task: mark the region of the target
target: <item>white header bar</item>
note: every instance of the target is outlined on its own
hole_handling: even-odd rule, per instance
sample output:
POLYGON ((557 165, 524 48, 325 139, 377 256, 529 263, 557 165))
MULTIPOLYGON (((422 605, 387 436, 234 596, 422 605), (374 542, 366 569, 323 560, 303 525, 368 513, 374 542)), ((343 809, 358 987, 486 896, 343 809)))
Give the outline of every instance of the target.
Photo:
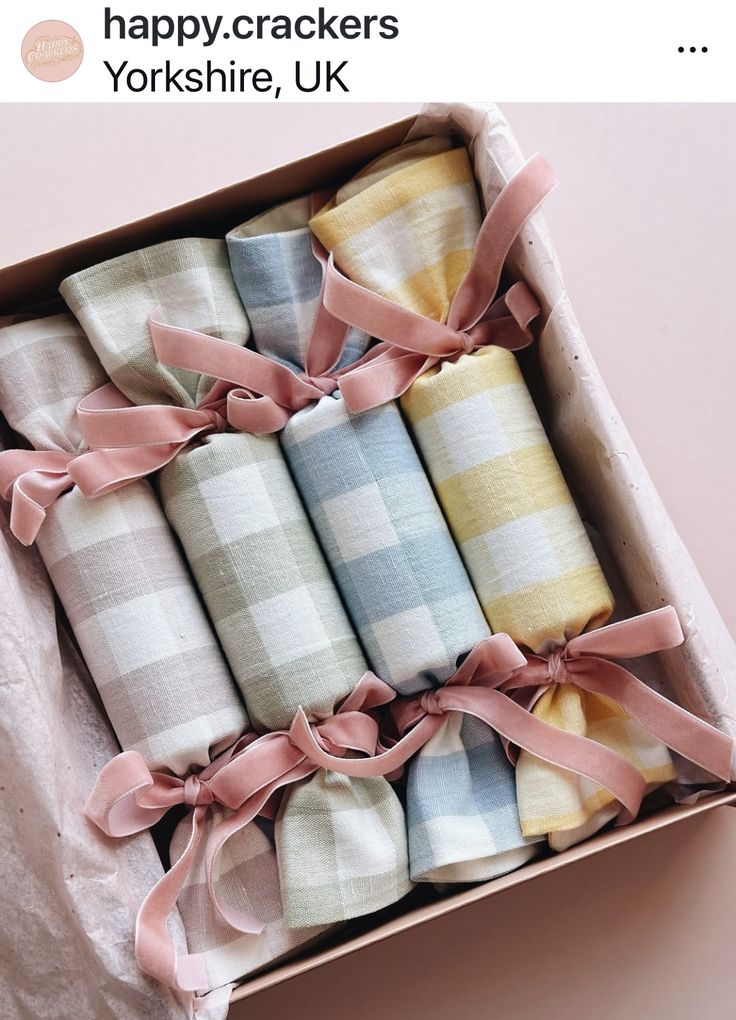
POLYGON ((75 102, 86 101, 418 101, 430 99, 481 101, 736 101, 736 7, 726 0, 503 0, 451 0, 443 5, 426 0, 323 0, 191 0, 185 8, 171 0, 25 0, 21 3, 5 0, 0 9, 0 100, 9 101, 75 102), (54 18, 71 26, 73 38, 59 28, 28 35, 33 26, 49 18, 51 6, 54 18))

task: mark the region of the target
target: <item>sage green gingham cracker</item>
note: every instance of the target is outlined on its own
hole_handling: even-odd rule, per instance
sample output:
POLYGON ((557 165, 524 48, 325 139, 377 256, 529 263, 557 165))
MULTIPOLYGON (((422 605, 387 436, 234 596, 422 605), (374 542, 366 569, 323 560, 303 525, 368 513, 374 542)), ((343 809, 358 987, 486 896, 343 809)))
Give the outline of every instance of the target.
MULTIPOLYGON (((268 730, 288 726, 300 704, 310 715, 329 714, 354 689, 367 667, 279 449, 277 438, 223 433, 190 444, 160 474, 160 493, 165 511, 180 540, 255 725, 268 730)), ((155 307, 161 321, 245 345, 250 335, 248 322, 231 278, 224 241, 186 238, 129 254, 64 280, 61 292, 90 335, 91 342, 116 383, 131 401, 195 407, 208 392, 211 380, 156 363, 147 323, 155 307)), ((346 920, 389 904, 409 890, 405 821, 398 800, 385 779, 349 780, 335 788, 322 782, 322 772, 287 792, 276 828, 284 907, 289 924, 302 928, 346 920), (320 840, 301 815, 305 803, 315 815, 333 816, 334 833, 356 862, 355 874, 348 875, 339 867, 333 846, 320 840), (385 843, 389 842, 395 864, 387 874, 385 843), (353 800, 351 811, 343 811, 346 786, 353 800), (323 895, 314 895, 315 877, 323 895)))

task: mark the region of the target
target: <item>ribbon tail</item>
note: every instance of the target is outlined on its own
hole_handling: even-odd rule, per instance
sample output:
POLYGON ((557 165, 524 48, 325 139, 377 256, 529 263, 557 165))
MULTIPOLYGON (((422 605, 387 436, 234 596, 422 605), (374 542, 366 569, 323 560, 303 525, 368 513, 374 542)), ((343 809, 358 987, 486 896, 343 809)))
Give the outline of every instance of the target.
POLYGON ((483 222, 477 240, 472 263, 452 302, 447 324, 456 329, 461 322, 466 329, 478 323, 486 312, 498 288, 504 263, 514 241, 525 223, 554 188, 557 180, 549 163, 537 152, 507 182, 491 206, 483 222))
POLYGON ((10 522, 11 533, 25 546, 32 546, 47 515, 47 511, 63 493, 75 485, 67 470, 76 455, 56 451, 8 450, 0 452, 0 495, 11 503, 10 522))
MULTIPOLYGON (((315 399, 314 387, 294 374, 289 368, 249 348, 192 330, 168 325, 157 318, 160 313, 157 309, 149 318, 149 327, 157 357, 162 363, 212 376, 235 387, 243 387, 238 396, 244 402, 254 394, 272 398, 274 403, 297 410, 315 399)), ((223 393, 218 388, 218 398, 223 393)))
POLYGON ((518 282, 510 287, 504 296, 504 302, 517 324, 520 330, 530 338, 531 334, 529 327, 532 321, 541 314, 541 308, 535 296, 525 282, 518 282))
POLYGON ((33 494, 27 491, 24 486, 25 478, 19 478, 11 488, 11 498, 10 529, 14 536, 25 546, 29 546, 34 543, 46 518, 48 509, 59 495, 73 486, 73 481, 68 476, 60 483, 57 492, 47 492, 41 495, 37 486, 33 486, 37 491, 33 494))
POLYGON ((453 687, 442 689, 442 709, 459 711, 472 715, 486 723, 508 741, 524 749, 547 763, 581 775, 609 791, 624 808, 623 821, 631 821, 637 815, 646 790, 645 780, 636 768, 608 747, 588 738, 566 732, 548 724, 532 715, 506 695, 491 689, 453 687))
POLYGON ((418 376, 435 364, 438 359, 428 356, 404 351, 396 347, 386 347, 376 356, 359 366, 353 366, 344 374, 338 376, 338 385, 349 411, 354 414, 375 408, 399 397, 406 392, 418 376))
POLYGON ((586 660, 582 658, 571 662, 573 682, 587 691, 608 697, 619 705, 644 729, 671 749, 723 780, 729 781, 731 777, 733 745, 732 738, 667 699, 650 688, 622 666, 604 659, 591 659, 586 661, 596 664, 594 669, 584 667, 586 660))
POLYGON ((361 330, 371 336, 407 351, 435 358, 451 356, 458 352, 458 337, 442 323, 411 311, 345 277, 335 266, 334 255, 330 254, 325 270, 323 302, 329 313, 341 321, 361 330))
POLYGON ((421 720, 399 740, 389 748, 376 755, 358 758, 348 758, 331 755, 318 744, 303 710, 300 708, 292 724, 289 735, 291 742, 301 750, 313 764, 351 777, 364 778, 374 778, 395 772, 415 754, 439 728, 442 722, 442 716, 426 716, 421 720))
POLYGON ((218 895, 215 883, 217 861, 221 852, 228 841, 252 823, 260 812, 264 810, 273 793, 282 787, 287 786, 314 773, 316 766, 307 760, 302 759, 284 774, 273 779, 255 793, 228 817, 224 819, 215 826, 208 839, 205 855, 205 869, 210 898, 217 914, 223 922, 236 930, 246 934, 260 934, 265 927, 264 923, 234 907, 218 895))
POLYGON ((201 838, 203 820, 208 810, 206 806, 198 806, 193 810, 191 835, 184 853, 148 894, 142 904, 136 920, 135 953, 138 964, 143 971, 170 987, 177 987, 186 991, 196 991, 208 987, 203 955, 199 954, 179 956, 167 929, 167 920, 174 908, 188 876, 201 838))
POLYGON ((252 797, 238 810, 215 826, 208 841, 205 856, 205 868, 210 899, 220 919, 225 923, 236 930, 246 934, 259 934, 264 930, 264 924, 255 918, 237 909, 219 897, 215 885, 216 866, 221 852, 228 840, 240 832, 255 819, 268 800, 272 792, 270 788, 260 791, 252 797))
POLYGON ((83 809, 86 816, 106 835, 116 838, 128 836, 149 828, 161 819, 169 809, 170 804, 153 808, 140 805, 136 796, 153 785, 154 780, 142 756, 137 751, 126 751, 114 757, 102 768, 83 809))
MULTIPOLYGON (((305 366, 307 373, 311 376, 322 376, 330 372, 339 362, 343 354, 348 332, 348 325, 330 313, 324 304, 325 274, 328 256, 326 251, 314 233, 310 231, 312 253, 320 265, 321 281, 316 313, 307 347, 305 366)), ((310 200, 313 215, 316 211, 312 201, 314 194, 310 200)))
POLYGON ((71 477, 84 495, 91 499, 98 498, 123 487, 161 469, 172 461, 189 440, 191 436, 184 441, 147 446, 112 449, 94 449, 81 454, 70 464, 69 471, 71 477))
POLYGON ((31 546, 35 541, 47 515, 46 509, 23 491, 22 487, 18 484, 13 489, 10 517, 10 529, 13 535, 25 546, 31 546))
MULTIPOLYGON (((148 324, 155 355, 161 364, 215 377, 234 383, 238 383, 239 367, 238 355, 233 353, 241 349, 238 345, 214 336, 190 329, 169 324, 160 319, 161 311, 160 306, 149 315, 148 324)), ((257 358, 257 352, 249 352, 257 358)))
POLYGON ((507 316, 485 320, 471 330, 470 335, 475 342, 476 348, 495 346, 512 352, 521 350, 531 345, 533 338, 531 334, 520 327, 512 314, 507 316))
POLYGON ((569 642, 566 649, 566 658, 574 660, 583 657, 627 659, 677 647, 685 640, 678 616, 674 608, 668 605, 646 613, 582 633, 569 642))

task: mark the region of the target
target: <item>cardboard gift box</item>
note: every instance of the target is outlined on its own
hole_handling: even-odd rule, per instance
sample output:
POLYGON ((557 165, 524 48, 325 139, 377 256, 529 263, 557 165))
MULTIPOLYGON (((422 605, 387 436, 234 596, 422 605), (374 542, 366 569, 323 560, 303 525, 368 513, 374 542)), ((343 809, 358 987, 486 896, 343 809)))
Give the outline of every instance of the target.
MULTIPOLYGON (((649 658, 645 678, 687 709, 736 737, 736 647, 666 512, 596 368, 576 320, 542 214, 536 213, 517 237, 506 265, 510 279, 528 281, 542 307, 534 346, 522 356, 522 365, 543 421, 584 520, 600 540, 600 555, 633 615, 670 604, 678 611, 686 641, 679 647, 649 658)), ((131 250, 176 237, 195 236, 222 237, 235 224, 279 202, 344 180, 368 161, 406 140, 433 134, 452 136, 468 145, 486 208, 524 161, 506 121, 497 109, 431 103, 418 115, 179 206, 0 270, 0 315, 53 310, 60 281, 73 272, 131 250)), ((426 890, 381 916, 339 934, 332 941, 243 982, 232 994, 233 1003, 289 978, 500 891, 698 813, 736 801, 736 792, 698 792, 698 772, 693 772, 691 803, 661 809, 624 828, 604 833, 561 854, 540 859, 511 874, 440 898, 426 890)))

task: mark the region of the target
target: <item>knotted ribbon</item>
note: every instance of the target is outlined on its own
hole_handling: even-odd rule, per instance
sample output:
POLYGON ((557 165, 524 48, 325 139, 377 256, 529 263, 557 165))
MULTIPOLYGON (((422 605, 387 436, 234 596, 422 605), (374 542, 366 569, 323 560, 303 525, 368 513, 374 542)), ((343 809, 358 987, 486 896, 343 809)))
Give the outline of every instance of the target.
POLYGON ((123 752, 103 768, 85 807, 86 814, 107 836, 126 836, 155 825, 171 807, 182 803, 192 807, 190 838, 182 855, 149 893, 140 908, 136 925, 136 958, 142 969, 168 985, 191 991, 207 986, 201 954, 178 955, 167 931, 167 920, 186 882, 201 840, 206 816, 212 803, 234 812, 210 829, 205 855, 205 867, 210 898, 220 920, 241 932, 257 934, 264 925, 221 899, 215 887, 218 856, 228 840, 254 820, 258 814, 272 814, 272 797, 279 791, 319 770, 322 756, 328 754, 331 768, 349 776, 381 776, 401 766, 414 751, 413 742, 392 750, 385 760, 380 754, 383 748, 373 710, 396 697, 392 689, 368 672, 331 717, 310 721, 300 709, 290 730, 269 733, 259 737, 249 733, 198 774, 182 778, 150 771, 138 752, 123 752), (358 758, 342 757, 353 754, 364 755, 358 758))
POLYGON ((356 413, 400 397, 422 373, 439 362, 491 345, 516 351, 533 342, 529 326, 541 309, 526 283, 517 283, 495 301, 506 257, 521 228, 558 183, 550 164, 537 153, 507 182, 491 206, 477 236, 472 262, 453 298, 444 323, 409 310, 349 280, 336 267, 331 253, 326 263, 323 298, 326 311, 336 319, 367 332, 381 342, 371 350, 371 361, 339 385, 349 409, 356 413))
POLYGON ((527 665, 502 684, 502 690, 529 709, 555 683, 570 683, 585 691, 610 698, 648 733, 685 758, 725 781, 730 781, 733 739, 657 693, 611 658, 629 659, 676 647, 685 639, 674 607, 666 607, 581 634, 546 656, 529 655, 527 665))
POLYGON ((443 686, 417 695, 397 699, 390 707, 390 714, 398 734, 397 746, 402 747, 409 739, 421 747, 441 727, 444 714, 458 712, 476 717, 490 726, 500 735, 507 749, 522 747, 547 762, 584 776, 604 787, 622 804, 622 820, 631 821, 637 814, 646 789, 645 782, 638 770, 608 747, 593 740, 563 731, 535 717, 505 692, 525 670, 527 661, 507 634, 497 634, 477 645, 443 686))
POLYGON ((250 433, 273 433, 283 428, 291 415, 339 387, 349 409, 357 413, 399 397, 421 373, 439 361, 492 343, 516 351, 532 342, 529 325, 541 309, 525 283, 514 284, 504 296, 494 301, 506 255, 520 228, 557 182, 544 158, 535 155, 504 187, 486 217, 477 240, 473 261, 452 302, 446 325, 413 313, 345 279, 315 239, 314 252, 325 268, 322 289, 308 350, 306 371, 300 375, 256 352, 202 333, 165 324, 153 312, 148 323, 156 356, 164 364, 213 376, 219 380, 199 407, 192 409, 162 405, 133 405, 111 384, 102 387, 78 404, 79 425, 92 452, 79 455, 69 466, 69 475, 87 496, 96 497, 162 468, 193 438, 230 427, 250 433), (381 340, 356 363, 335 371, 344 346, 347 322, 381 340))
POLYGON ((566 733, 535 718, 501 690, 526 668, 526 659, 507 635, 495 635, 478 644, 443 687, 411 698, 396 699, 395 691, 368 672, 332 716, 310 721, 301 708, 289 729, 259 736, 248 734, 199 774, 182 779, 161 773, 151 773, 137 752, 123 752, 103 768, 85 808, 87 814, 108 836, 126 836, 156 824, 171 807, 182 803, 192 807, 191 832, 184 853, 144 899, 136 923, 136 957, 141 968, 161 981, 186 990, 195 990, 207 984, 200 955, 178 956, 167 930, 167 920, 189 875, 210 805, 217 804, 233 813, 212 827, 205 850, 205 867, 210 898, 220 919, 241 933, 259 933, 262 924, 221 899, 215 887, 218 857, 228 840, 262 814, 273 814, 273 794, 323 768, 354 777, 386 776, 396 772, 441 728, 444 713, 457 711, 473 715, 495 728, 507 741, 559 766, 577 772, 606 787, 621 803, 628 819, 637 813, 645 788, 638 771, 605 746, 589 739, 566 733), (382 739, 374 709, 390 703, 399 738, 382 739))
MULTIPOLYGON (((502 190, 481 226, 472 263, 450 307, 447 323, 441 323, 403 308, 343 277, 315 237, 312 250, 324 269, 317 314, 307 349, 306 372, 297 375, 290 368, 247 348, 238 347, 205 334, 163 324, 153 316, 149 325, 156 354, 162 364, 208 374, 234 386, 227 395, 227 419, 234 428, 253 433, 267 433, 281 430, 291 415, 339 388, 350 411, 357 413, 390 401, 403 394, 420 374, 440 361, 492 344, 514 351, 533 342, 529 325, 541 310, 526 283, 517 283, 495 301, 505 258, 520 229, 557 182, 549 165, 539 154, 528 161, 502 190), (344 347, 347 323, 382 341, 354 363, 336 370, 344 347)), ((81 424, 91 446, 102 446, 101 442, 91 442, 85 423, 81 424)), ((118 445, 107 432, 108 445, 118 445)))
POLYGON ((49 509, 60 495, 77 485, 88 498, 99 497, 140 479, 162 468, 196 437, 225 430, 230 412, 237 419, 237 404, 229 401, 228 387, 218 382, 198 408, 187 408, 164 405, 133 405, 113 384, 107 383, 83 398, 77 406, 79 424, 89 450, 71 454, 59 451, 12 450, 0 452, 0 495, 11 503, 11 531, 25 546, 33 543, 49 509))
POLYGON ((321 297, 308 349, 306 371, 298 375, 287 367, 251 349, 236 346, 199 332, 166 325, 153 317, 150 321, 150 330, 157 358, 163 364, 207 374, 232 385, 227 395, 227 415, 229 423, 237 430, 257 434, 273 433, 281 430, 291 415, 335 390, 350 373, 357 371, 372 359, 371 351, 355 364, 339 370, 333 370, 340 358, 346 337, 346 326, 325 312, 321 297))

